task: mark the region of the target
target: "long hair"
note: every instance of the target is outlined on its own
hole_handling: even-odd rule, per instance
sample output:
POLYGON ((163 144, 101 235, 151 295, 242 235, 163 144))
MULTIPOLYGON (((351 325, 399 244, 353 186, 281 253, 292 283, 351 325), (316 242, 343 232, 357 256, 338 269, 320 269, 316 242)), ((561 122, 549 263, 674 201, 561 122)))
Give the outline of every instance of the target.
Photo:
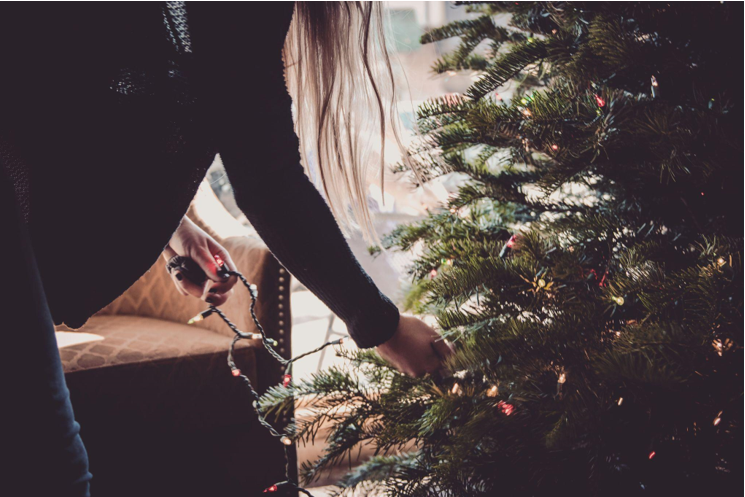
POLYGON ((382 190, 385 168, 384 163, 386 132, 390 132, 404 156, 404 162, 410 163, 399 136, 394 76, 385 41, 382 2, 296 2, 294 16, 285 42, 284 51, 287 84, 295 105, 296 130, 300 140, 300 151, 304 166, 311 177, 314 168, 333 213, 345 229, 357 225, 368 241, 378 239, 373 228, 367 201, 367 168, 377 155, 382 190))

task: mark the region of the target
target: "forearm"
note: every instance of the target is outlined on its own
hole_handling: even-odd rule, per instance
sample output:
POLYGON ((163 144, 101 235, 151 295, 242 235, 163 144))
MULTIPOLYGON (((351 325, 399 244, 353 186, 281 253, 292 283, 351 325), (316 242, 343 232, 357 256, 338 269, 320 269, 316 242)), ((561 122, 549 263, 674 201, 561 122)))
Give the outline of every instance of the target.
POLYGON ((258 233, 283 266, 329 307, 347 326, 349 333, 359 346, 365 348, 378 345, 388 340, 395 332, 399 319, 399 310, 377 287, 361 266, 351 251, 325 201, 298 165, 294 173, 285 173, 282 178, 256 178, 248 184, 235 185, 237 202, 258 233))

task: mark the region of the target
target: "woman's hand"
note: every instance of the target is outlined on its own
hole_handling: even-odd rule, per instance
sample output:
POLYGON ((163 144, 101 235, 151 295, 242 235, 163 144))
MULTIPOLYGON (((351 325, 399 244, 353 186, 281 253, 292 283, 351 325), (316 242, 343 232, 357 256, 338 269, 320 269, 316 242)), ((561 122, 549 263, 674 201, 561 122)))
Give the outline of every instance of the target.
POLYGON ((191 295, 216 306, 224 304, 233 292, 232 288, 238 279, 234 276, 225 279, 217 273, 217 265, 214 256, 218 255, 224 262, 228 269, 234 270, 236 267, 227 251, 210 236, 185 216, 181 224, 172 237, 163 254, 166 261, 177 255, 189 258, 196 262, 205 273, 207 278, 203 285, 196 284, 186 278, 178 271, 173 271, 170 276, 178 290, 184 295, 191 295))
POLYGON ((380 356, 401 372, 414 377, 419 377, 429 373, 435 373, 442 369, 444 360, 453 353, 453 346, 446 341, 431 327, 416 317, 401 315, 396 333, 386 342, 376 347, 376 350, 380 356))

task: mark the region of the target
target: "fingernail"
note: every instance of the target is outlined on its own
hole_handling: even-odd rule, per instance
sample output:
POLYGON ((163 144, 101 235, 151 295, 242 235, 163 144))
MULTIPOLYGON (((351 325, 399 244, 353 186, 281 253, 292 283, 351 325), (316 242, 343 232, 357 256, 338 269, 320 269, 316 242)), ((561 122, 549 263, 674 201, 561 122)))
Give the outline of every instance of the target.
POLYGON ((181 281, 182 279, 183 281, 183 276, 179 271, 175 276, 177 280, 181 281))

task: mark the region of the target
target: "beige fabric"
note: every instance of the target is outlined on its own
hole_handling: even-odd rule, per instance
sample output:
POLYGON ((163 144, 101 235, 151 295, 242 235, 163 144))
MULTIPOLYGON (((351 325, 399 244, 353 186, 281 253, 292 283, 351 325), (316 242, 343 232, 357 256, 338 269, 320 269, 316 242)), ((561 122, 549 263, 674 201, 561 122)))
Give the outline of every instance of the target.
MULTIPOLYGON (((155 319, 133 316, 93 316, 84 327, 73 332, 69 332, 63 327, 57 327, 57 340, 65 373, 82 370, 196 355, 218 353, 227 355, 231 340, 226 337, 198 327, 155 319)), ((235 346, 239 348, 260 346, 258 341, 241 341, 235 346)))

